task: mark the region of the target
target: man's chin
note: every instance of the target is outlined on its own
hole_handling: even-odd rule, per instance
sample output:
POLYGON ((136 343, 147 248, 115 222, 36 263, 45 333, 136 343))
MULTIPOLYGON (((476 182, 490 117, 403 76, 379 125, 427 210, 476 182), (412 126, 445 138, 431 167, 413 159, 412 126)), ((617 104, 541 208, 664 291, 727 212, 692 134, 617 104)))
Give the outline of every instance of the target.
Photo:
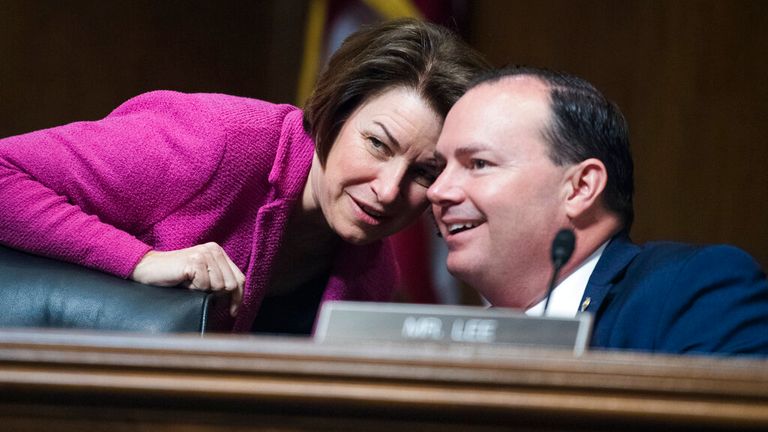
POLYGON ((450 253, 447 258, 446 267, 449 273, 456 278, 471 285, 473 280, 477 278, 473 277, 478 273, 479 269, 477 265, 473 265, 465 260, 458 259, 458 257, 452 257, 450 253))

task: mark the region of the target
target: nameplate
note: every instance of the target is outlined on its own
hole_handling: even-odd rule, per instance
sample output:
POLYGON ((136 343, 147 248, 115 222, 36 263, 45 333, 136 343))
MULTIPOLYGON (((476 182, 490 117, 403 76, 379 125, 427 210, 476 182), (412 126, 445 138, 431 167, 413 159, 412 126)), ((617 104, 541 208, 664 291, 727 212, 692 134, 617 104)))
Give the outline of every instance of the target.
POLYGON ((592 320, 590 313, 580 313, 575 318, 535 317, 510 309, 467 306, 428 305, 387 303, 328 301, 323 304, 315 331, 315 340, 319 342, 389 341, 394 342, 425 342, 445 344, 479 344, 550 348, 572 350, 578 355, 585 351, 589 342, 592 320))

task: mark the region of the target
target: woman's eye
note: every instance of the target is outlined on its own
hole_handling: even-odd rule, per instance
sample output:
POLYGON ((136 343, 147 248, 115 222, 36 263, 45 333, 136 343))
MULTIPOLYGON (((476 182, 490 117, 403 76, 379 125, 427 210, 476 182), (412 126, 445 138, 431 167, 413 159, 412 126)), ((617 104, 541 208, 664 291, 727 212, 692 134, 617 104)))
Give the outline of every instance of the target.
POLYGON ((413 169, 413 177, 415 182, 421 186, 428 187, 432 185, 436 179, 438 174, 436 169, 432 168, 421 167, 417 167, 413 169))
POLYGON ((386 147, 384 143, 378 139, 374 137, 368 137, 368 140, 373 147, 379 149, 385 148, 386 147))
POLYGON ((369 136, 365 138, 368 143, 368 151, 375 157, 380 159, 385 160, 393 156, 393 152, 391 148, 385 142, 374 136, 369 136))

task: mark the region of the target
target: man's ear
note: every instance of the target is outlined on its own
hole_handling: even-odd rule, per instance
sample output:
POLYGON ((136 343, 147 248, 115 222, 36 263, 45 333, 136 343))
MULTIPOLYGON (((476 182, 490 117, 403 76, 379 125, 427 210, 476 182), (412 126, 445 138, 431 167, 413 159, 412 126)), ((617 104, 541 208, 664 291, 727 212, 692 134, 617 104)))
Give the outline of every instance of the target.
POLYGON ((566 198, 565 207, 566 213, 571 220, 577 218, 596 205, 603 193, 607 184, 608 176, 606 168, 602 161, 594 158, 590 158, 570 167, 566 172, 566 178, 568 189, 568 194, 566 198))

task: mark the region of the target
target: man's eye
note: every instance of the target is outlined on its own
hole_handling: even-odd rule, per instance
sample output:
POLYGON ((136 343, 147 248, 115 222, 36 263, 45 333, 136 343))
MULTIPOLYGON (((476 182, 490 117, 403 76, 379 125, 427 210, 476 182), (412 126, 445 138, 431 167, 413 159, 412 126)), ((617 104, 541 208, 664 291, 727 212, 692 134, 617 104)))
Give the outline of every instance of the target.
POLYGON ((472 159, 471 162, 471 168, 474 169, 480 169, 485 168, 488 166, 488 162, 484 160, 480 159, 472 159))

